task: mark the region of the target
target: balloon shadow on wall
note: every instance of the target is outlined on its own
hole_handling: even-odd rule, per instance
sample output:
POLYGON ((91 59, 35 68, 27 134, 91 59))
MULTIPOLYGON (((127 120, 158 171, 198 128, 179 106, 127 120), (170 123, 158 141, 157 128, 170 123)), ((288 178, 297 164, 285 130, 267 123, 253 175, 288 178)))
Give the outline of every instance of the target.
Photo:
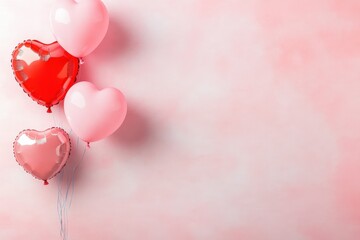
MULTIPOLYGON (((108 137, 108 140, 116 147, 121 147, 130 151, 136 151, 148 144, 150 139, 153 137, 153 132, 149 120, 132 104, 128 104, 128 109, 126 117, 120 128, 113 134, 108 137)), ((64 172, 59 174, 56 178, 63 177, 63 191, 66 191, 66 187, 64 184, 69 182, 68 178, 73 176, 73 183, 75 187, 75 193, 77 188, 80 189, 87 184, 87 174, 88 170, 85 163, 91 161, 92 156, 91 149, 87 148, 85 143, 81 140, 78 141, 76 136, 73 132, 71 135, 71 154, 67 163, 63 170, 64 172), (76 167, 76 173, 73 172, 76 167), (84 148, 85 150, 85 156, 84 153, 84 148)), ((71 192, 71 185, 70 187, 70 194, 71 192)), ((96 146, 94 146, 95 150, 96 146)))
POLYGON ((102 60, 103 58, 107 61, 112 58, 117 58, 121 56, 125 55, 135 49, 135 45, 134 39, 129 29, 123 21, 114 18, 110 18, 109 26, 108 31, 105 37, 97 49, 93 52, 92 56, 98 59, 98 58, 102 60))
POLYGON ((80 140, 78 142, 77 137, 71 137, 71 152, 68 161, 66 165, 62 170, 64 172, 60 172, 57 177, 60 178, 56 180, 61 180, 62 177, 63 191, 67 190, 66 189, 66 184, 70 184, 71 186, 70 182, 71 178, 75 185, 81 184, 81 180, 84 179, 84 175, 86 171, 84 171, 83 165, 87 158, 89 158, 89 154, 86 153, 88 150, 85 143, 80 140), (84 150, 86 151, 84 156, 84 150))
POLYGON ((150 123, 146 116, 142 114, 140 110, 135 107, 132 103, 128 103, 128 109, 126 117, 122 125, 114 134, 110 136, 110 141, 114 142, 117 146, 117 144, 124 146, 128 149, 131 148, 137 148, 141 147, 146 144, 153 134, 150 123))
POLYGON ((94 52, 84 59, 84 64, 81 64, 79 74, 77 80, 94 82, 92 71, 96 68, 91 63, 94 59, 94 62, 109 62, 113 59, 118 59, 133 52, 136 48, 138 44, 134 40, 133 36, 129 29, 123 21, 110 17, 110 19, 108 31, 104 39, 99 46, 94 52))

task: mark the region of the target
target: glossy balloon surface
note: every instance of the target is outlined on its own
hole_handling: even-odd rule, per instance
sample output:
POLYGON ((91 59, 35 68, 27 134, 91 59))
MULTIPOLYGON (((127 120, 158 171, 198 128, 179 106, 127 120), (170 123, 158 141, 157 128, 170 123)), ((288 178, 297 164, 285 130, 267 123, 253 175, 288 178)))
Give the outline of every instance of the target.
POLYGON ((108 12, 104 4, 101 0, 56 0, 51 11, 50 18, 52 30, 55 37, 64 49, 76 57, 85 57, 96 49, 106 35, 109 24, 109 17, 108 12))
POLYGON ((26 93, 35 101, 49 109, 52 106, 63 100, 69 88, 75 83, 77 74, 79 69, 79 59, 69 54, 56 42, 49 44, 44 44, 36 40, 27 40, 17 46, 12 55, 12 66, 15 77, 17 81, 26 93))
POLYGON ((107 88, 100 90, 93 84, 88 82, 78 82, 69 91, 65 98, 64 105, 64 111, 67 119, 73 131, 85 142, 92 142, 100 140, 112 134, 120 127, 124 120, 127 112, 127 104, 124 95, 117 88, 107 88))
POLYGON ((67 161, 70 153, 71 147, 69 135, 62 128, 51 128, 44 131, 29 130, 25 130, 19 133, 14 142, 13 147, 15 159, 24 169, 24 170, 32 175, 36 178, 45 181, 46 184, 48 180, 55 176, 63 168, 67 161))

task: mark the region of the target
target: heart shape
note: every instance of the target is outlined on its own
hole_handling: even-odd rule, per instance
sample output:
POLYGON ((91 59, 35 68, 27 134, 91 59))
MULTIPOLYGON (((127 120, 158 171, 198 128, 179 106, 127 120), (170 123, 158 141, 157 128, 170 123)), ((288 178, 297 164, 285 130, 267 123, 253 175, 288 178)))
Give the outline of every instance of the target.
POLYGON ((14 156, 16 160, 24 169, 24 170, 32 175, 36 178, 44 181, 44 184, 47 184, 47 181, 59 173, 66 163, 70 154, 71 146, 69 135, 63 129, 54 127, 44 131, 28 130, 22 130, 16 138, 13 145, 14 156))
POLYGON ((127 104, 124 96, 118 89, 112 88, 106 88, 100 91, 94 84, 87 82, 78 82, 68 92, 65 98, 64 105, 64 111, 69 124, 74 132, 85 142, 93 142, 104 138, 115 132, 121 125, 125 118, 127 110, 127 104))
POLYGON ((51 27, 54 36, 64 49, 74 56, 79 57, 84 57, 94 51, 104 38, 108 29, 109 21, 109 17, 107 9, 101 0, 57 0, 53 6, 50 15, 51 27))
POLYGON ((17 46, 12 55, 12 67, 16 80, 26 93, 35 101, 48 108, 48 112, 51 112, 51 106, 58 104, 62 100, 63 100, 69 88, 75 83, 79 68, 79 59, 74 57, 68 53, 56 42, 49 44, 44 44, 36 40, 27 40, 17 46))

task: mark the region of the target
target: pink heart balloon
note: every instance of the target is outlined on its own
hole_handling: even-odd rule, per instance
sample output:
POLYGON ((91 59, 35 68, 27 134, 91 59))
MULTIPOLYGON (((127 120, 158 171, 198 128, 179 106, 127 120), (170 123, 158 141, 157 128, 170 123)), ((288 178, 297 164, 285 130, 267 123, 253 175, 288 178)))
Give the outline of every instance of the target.
POLYGON ((112 88, 106 88, 102 90, 98 90, 94 84, 87 82, 79 82, 71 87, 65 98, 64 105, 64 111, 67 119, 73 131, 84 141, 88 143, 100 140, 114 133, 122 124, 125 118, 127 110, 127 104, 124 96, 118 89, 112 88))
POLYGON ((83 57, 94 51, 104 38, 108 29, 109 21, 109 16, 105 6, 101 0, 57 0, 51 11, 50 18, 52 30, 55 37, 61 46, 72 55, 76 57, 83 57))
POLYGON ((48 182, 46 181, 53 177, 58 173, 59 173, 66 163, 69 156, 71 147, 69 135, 61 128, 51 128, 44 131, 28 130, 22 130, 16 138, 13 145, 14 155, 16 160, 25 170, 36 178, 44 181, 45 186, 48 182))

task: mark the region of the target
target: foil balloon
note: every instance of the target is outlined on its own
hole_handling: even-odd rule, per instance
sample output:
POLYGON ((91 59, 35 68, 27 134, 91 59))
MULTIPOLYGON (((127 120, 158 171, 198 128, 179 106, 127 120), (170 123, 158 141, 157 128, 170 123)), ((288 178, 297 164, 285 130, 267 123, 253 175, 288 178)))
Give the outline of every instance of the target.
POLYGON ((107 9, 101 0, 57 0, 52 9, 50 15, 51 26, 53 34, 62 47, 72 55, 80 58, 86 56, 95 50, 102 41, 105 36, 108 29, 109 21, 109 17, 107 9))
POLYGON ((67 94, 64 101, 64 111, 67 119, 73 131, 84 141, 88 143, 100 140, 112 134, 120 127, 124 120, 127 112, 127 104, 124 96, 118 89, 112 88, 106 88, 100 91, 94 84, 87 82, 79 82, 70 89, 67 94))
POLYGON ((38 179, 43 180, 45 185, 48 185, 48 180, 54 177, 58 173, 59 173, 66 163, 70 154, 71 146, 69 135, 62 128, 51 128, 44 131, 28 130, 22 130, 16 138, 13 145, 14 155, 17 162, 23 167, 25 171, 29 173, 38 179))
POLYGON ((56 42, 49 44, 44 44, 36 40, 27 40, 17 46, 13 52, 11 62, 14 75, 16 80, 26 93, 35 101, 41 105, 47 107, 49 113, 51 111, 51 107, 63 100, 69 88, 75 83, 79 68, 79 59, 69 54, 56 42))

